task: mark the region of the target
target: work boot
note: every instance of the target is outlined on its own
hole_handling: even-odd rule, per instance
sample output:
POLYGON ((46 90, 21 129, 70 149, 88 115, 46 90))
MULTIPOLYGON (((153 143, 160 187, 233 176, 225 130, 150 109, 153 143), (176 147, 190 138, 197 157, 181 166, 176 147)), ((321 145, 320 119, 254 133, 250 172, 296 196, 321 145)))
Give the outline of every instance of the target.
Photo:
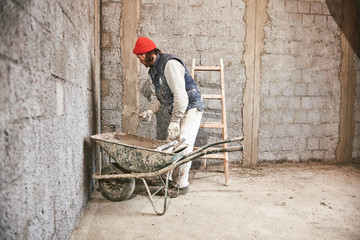
MULTIPOLYGON (((172 198, 175 198, 179 196, 179 195, 183 195, 187 194, 188 190, 188 187, 182 188, 172 187, 174 186, 169 185, 168 188, 168 196, 172 198)), ((162 188, 159 192, 160 195, 165 196, 165 188, 162 188)))

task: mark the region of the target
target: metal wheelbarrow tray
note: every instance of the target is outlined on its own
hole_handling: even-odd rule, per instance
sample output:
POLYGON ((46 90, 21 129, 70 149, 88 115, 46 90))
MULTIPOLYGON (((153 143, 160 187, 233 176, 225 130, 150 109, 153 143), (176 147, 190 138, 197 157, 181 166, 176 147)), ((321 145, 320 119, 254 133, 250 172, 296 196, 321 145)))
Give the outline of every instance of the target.
POLYGON ((101 159, 98 164, 101 171, 93 174, 93 178, 99 180, 99 187, 104 197, 113 201, 121 201, 126 199, 131 196, 135 188, 135 179, 141 179, 147 191, 149 199, 155 211, 158 215, 162 215, 166 212, 168 199, 168 193, 169 173, 178 166, 193 160, 204 155, 222 152, 242 151, 244 146, 208 149, 213 146, 232 142, 243 141, 242 137, 235 138, 224 140, 206 145, 194 151, 187 154, 180 153, 168 153, 156 150, 159 146, 164 146, 168 142, 159 140, 132 135, 119 132, 113 132, 109 133, 103 133, 91 136, 96 142, 115 162, 106 165, 101 169, 101 159), (158 177, 164 185, 152 194, 145 179, 154 177, 158 177), (161 188, 165 188, 164 204, 162 211, 158 211, 155 206, 153 196, 163 189, 161 188), (165 173, 167 177, 164 183, 162 180, 161 175, 165 173))

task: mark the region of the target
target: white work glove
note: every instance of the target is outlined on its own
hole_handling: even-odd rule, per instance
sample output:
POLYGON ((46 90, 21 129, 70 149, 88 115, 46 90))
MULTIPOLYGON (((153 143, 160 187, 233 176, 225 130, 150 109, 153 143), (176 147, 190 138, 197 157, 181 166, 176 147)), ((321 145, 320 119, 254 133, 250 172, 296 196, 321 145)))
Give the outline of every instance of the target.
POLYGON ((180 134, 180 123, 172 122, 171 121, 168 127, 168 133, 167 140, 175 140, 180 134))
POLYGON ((154 114, 152 110, 147 110, 139 114, 139 116, 143 122, 144 121, 149 122, 153 115, 154 114))

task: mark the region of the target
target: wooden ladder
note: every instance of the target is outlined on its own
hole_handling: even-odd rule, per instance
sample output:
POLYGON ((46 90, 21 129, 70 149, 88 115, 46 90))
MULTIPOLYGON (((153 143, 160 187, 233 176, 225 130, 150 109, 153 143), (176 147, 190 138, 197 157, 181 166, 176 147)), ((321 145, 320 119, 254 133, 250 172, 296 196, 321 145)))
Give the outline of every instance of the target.
MULTIPOLYGON (((220 71, 220 86, 221 94, 202 94, 203 99, 206 101, 206 99, 213 99, 221 101, 221 107, 222 117, 221 122, 202 122, 199 128, 207 128, 222 129, 222 136, 224 140, 227 138, 226 110, 225 100, 224 69, 223 60, 224 59, 220 58, 220 66, 196 66, 196 59, 193 58, 191 75, 195 80, 195 71, 220 71)), ((229 185, 229 173, 228 152, 223 153, 207 155, 200 158, 204 159, 204 166, 206 169, 206 159, 224 159, 225 185, 229 185)), ((222 146, 226 147, 227 143, 222 146)))

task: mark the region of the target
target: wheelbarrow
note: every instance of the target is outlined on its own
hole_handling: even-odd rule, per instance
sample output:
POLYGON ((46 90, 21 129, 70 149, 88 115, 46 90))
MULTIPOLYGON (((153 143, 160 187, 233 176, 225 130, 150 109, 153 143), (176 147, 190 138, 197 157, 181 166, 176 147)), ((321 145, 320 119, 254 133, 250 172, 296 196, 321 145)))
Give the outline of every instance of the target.
POLYGON ((166 212, 168 203, 168 189, 170 173, 178 166, 205 155, 223 152, 243 151, 243 146, 220 148, 211 148, 212 146, 233 142, 243 141, 242 137, 233 138, 212 143, 199 148, 196 150, 186 154, 182 150, 187 146, 183 144, 184 140, 179 142, 175 141, 169 143, 165 141, 159 140, 118 132, 112 132, 110 133, 103 133, 91 136, 96 142, 114 161, 101 168, 101 158, 98 164, 100 171, 93 174, 93 178, 98 180, 101 193, 106 198, 113 201, 121 201, 130 197, 134 191, 135 187, 135 179, 141 179, 146 189, 149 199, 156 214, 162 215, 166 212), (157 177, 161 180, 162 185, 155 192, 151 193, 146 179, 157 177), (165 191, 163 209, 159 212, 155 205, 154 196, 161 190, 165 191), (166 175, 165 180, 160 176, 166 175))

